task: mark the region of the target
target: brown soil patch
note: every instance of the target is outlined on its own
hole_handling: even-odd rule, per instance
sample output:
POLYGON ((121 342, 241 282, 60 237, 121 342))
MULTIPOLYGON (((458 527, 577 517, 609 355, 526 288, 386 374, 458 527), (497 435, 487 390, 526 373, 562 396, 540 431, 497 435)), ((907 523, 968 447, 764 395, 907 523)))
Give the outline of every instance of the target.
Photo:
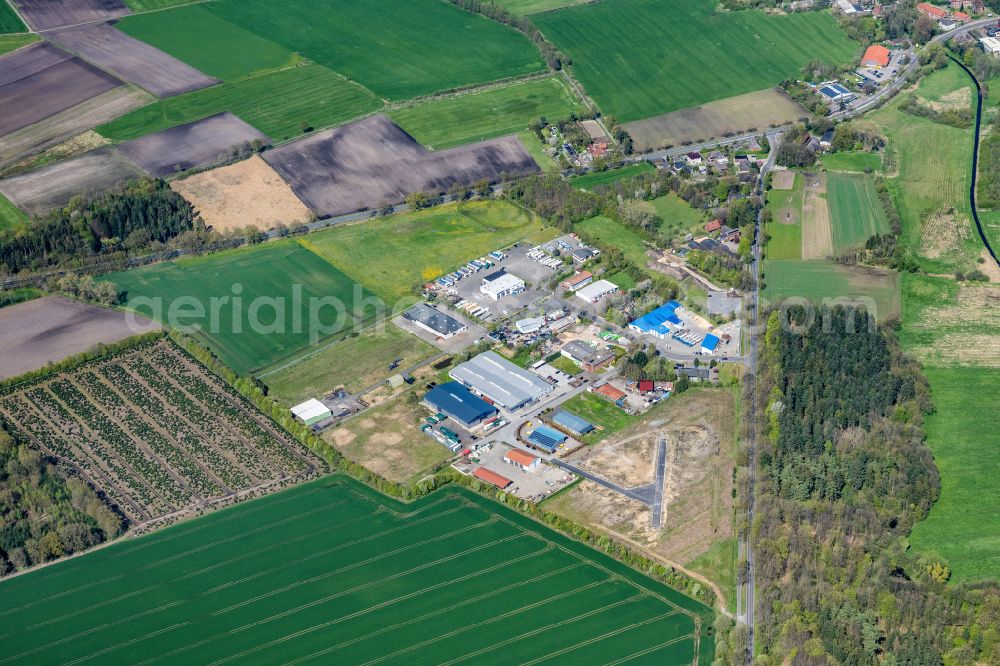
POLYGON ((292 225, 309 221, 313 216, 306 206, 298 199, 284 180, 259 156, 254 155, 250 159, 231 165, 208 171, 171 183, 171 187, 191 203, 206 225, 218 231, 240 229, 251 226, 264 230, 284 225, 292 225))
POLYGON ((350 444, 356 438, 356 434, 345 428, 342 427, 329 431, 328 436, 332 439, 335 446, 345 446, 350 444))
POLYGON ((940 97, 938 100, 931 100, 918 96, 918 102, 927 107, 935 111, 940 112, 951 110, 958 110, 970 108, 972 101, 972 90, 967 87, 963 87, 940 97))
POLYGON ((992 258, 987 250, 983 249, 980 256, 983 261, 984 262, 978 265, 979 270, 989 277, 989 281, 995 283, 1000 281, 1000 265, 992 258))
POLYGON ((777 190, 790 190, 794 187, 795 171, 782 170, 773 172, 772 181, 772 189, 777 190))
POLYGON ((947 208, 931 214, 925 217, 922 223, 921 254, 929 259, 936 259, 949 252, 959 248, 962 242, 970 236, 971 232, 969 220, 953 208, 947 208))
POLYGON ((943 303, 941 307, 924 309, 917 320, 908 325, 915 331, 947 331, 931 338, 929 344, 914 346, 912 351, 920 360, 937 365, 974 365, 982 367, 1000 367, 1000 337, 994 333, 1000 328, 1000 287, 982 284, 962 283, 954 301, 943 303))
POLYGON ((800 220, 799 211, 793 207, 783 207, 777 211, 774 218, 778 223, 792 225, 797 224, 800 220))
POLYGON ((41 163, 46 163, 79 155, 103 146, 108 145, 110 141, 93 130, 92 129, 51 147, 39 154, 21 160, 4 169, 0 174, 4 176, 16 174, 30 169, 41 163))
POLYGON ((824 174, 814 174, 808 173, 803 175, 805 182, 802 211, 803 222, 802 255, 803 259, 824 259, 834 255, 834 248, 829 210, 825 196, 826 188, 826 179, 824 174))

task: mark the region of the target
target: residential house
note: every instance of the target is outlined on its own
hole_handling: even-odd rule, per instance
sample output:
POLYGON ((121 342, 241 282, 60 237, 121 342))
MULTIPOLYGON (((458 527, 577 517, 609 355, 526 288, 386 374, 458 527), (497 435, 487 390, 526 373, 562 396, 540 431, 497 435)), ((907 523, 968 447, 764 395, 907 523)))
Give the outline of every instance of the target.
POLYGON ((828 149, 832 147, 832 142, 834 135, 834 129, 829 129, 821 136, 819 140, 819 144, 820 148, 824 150, 828 149))
POLYGON ((707 233, 718 231, 722 226, 721 220, 715 219, 705 224, 704 228, 707 233))
POLYGON ((593 275, 588 271, 576 271, 572 276, 563 281, 561 284, 562 289, 574 291, 587 285, 593 280, 593 275))
POLYGON ((687 165, 692 166, 699 166, 703 164, 703 158, 700 152, 694 151, 696 152, 690 152, 686 155, 686 159, 687 165))
POLYGON ((948 11, 942 8, 925 2, 921 2, 916 5, 916 9, 921 13, 933 19, 938 20, 944 19, 948 17, 948 11))

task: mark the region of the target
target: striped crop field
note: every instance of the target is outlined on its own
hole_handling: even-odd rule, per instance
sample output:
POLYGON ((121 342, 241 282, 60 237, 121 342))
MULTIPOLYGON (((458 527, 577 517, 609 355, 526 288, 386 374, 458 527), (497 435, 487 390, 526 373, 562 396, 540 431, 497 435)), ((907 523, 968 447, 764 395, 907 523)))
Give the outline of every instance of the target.
POLYGON ((837 252, 846 252, 853 248, 863 245, 868 239, 876 234, 886 234, 890 232, 890 225, 877 194, 872 176, 864 174, 827 173, 828 202, 834 245, 837 252))
POLYGON ((132 540, 123 540, 100 550, 0 583, 1 655, 7 663, 265 663, 526 664, 530 663, 706 665, 713 659, 709 609, 597 552, 466 489, 448 488, 410 505, 398 504, 348 479, 328 477, 132 540))

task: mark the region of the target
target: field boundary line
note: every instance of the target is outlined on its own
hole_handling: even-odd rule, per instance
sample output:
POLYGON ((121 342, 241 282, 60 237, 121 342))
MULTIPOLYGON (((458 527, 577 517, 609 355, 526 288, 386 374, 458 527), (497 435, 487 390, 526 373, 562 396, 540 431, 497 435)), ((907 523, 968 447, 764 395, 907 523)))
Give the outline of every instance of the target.
MULTIPOLYGON (((582 646, 590 645, 621 634, 639 627, 647 625, 678 614, 676 610, 650 618, 637 623, 632 624, 584 641, 556 651, 527 662, 523 662, 520 666, 529 666, 572 651, 582 646)), ((686 635, 680 638, 689 638, 693 639, 694 635, 686 635)))
POLYGON ((137 643, 185 626, 190 623, 182 622, 158 630, 122 643, 109 646, 99 651, 79 658, 71 662, 67 662, 64 666, 71 666, 83 662, 132 644, 137 643))
POLYGON ((143 594, 156 588, 159 585, 153 585, 130 591, 113 598, 104 600, 83 608, 80 608, 60 616, 50 618, 24 628, 24 631, 28 631, 46 626, 108 605, 143 594))
MULTIPOLYGON (((693 634, 678 637, 660 644, 632 654, 605 665, 608 666, 616 666, 627 662, 635 658, 646 655, 659 650, 663 648, 690 638, 694 638, 693 634)), ((695 659, 698 658, 697 650, 695 650, 695 659)))

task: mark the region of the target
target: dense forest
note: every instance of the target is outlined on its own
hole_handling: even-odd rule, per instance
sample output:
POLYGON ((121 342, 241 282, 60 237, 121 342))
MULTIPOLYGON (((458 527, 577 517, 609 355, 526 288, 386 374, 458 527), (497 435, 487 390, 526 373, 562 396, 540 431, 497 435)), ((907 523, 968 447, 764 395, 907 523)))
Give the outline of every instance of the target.
POLYGON ((25 444, 17 442, 5 431, 0 428, 0 576, 34 564, 45 562, 95 545, 118 535, 123 527, 123 520, 102 502, 86 482, 55 466, 37 450, 25 444))
POLYGON ((923 415, 932 409, 928 387, 918 367, 902 355, 894 338, 865 313, 838 308, 811 319, 803 309, 791 309, 784 323, 776 311, 768 318, 758 390, 759 480, 756 517, 751 529, 757 548, 758 627, 763 664, 862 664, 923 665, 1000 663, 1000 589, 995 585, 949 585, 947 565, 932 556, 907 551, 906 537, 915 523, 925 517, 939 493, 939 478, 922 429, 923 415))
POLYGON ((193 229, 193 212, 191 206, 162 180, 145 178, 128 182, 120 191, 110 192, 91 200, 76 197, 68 205, 30 223, 0 232, 0 273, 15 273, 55 266, 84 264, 97 255, 142 250, 155 243, 163 243, 193 229))

